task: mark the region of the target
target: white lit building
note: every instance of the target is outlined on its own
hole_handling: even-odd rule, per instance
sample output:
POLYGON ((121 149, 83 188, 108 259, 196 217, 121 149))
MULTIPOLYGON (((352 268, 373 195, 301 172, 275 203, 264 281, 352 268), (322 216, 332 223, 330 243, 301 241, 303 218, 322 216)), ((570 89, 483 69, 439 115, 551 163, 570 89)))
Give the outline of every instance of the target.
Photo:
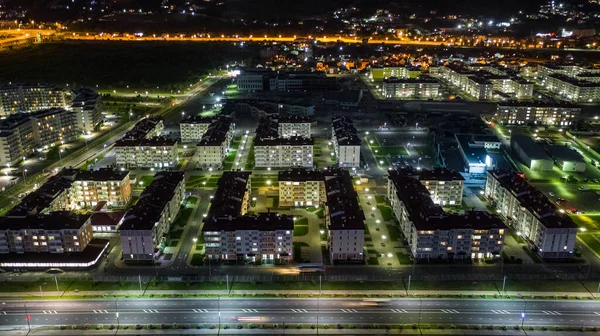
POLYGON ((346 117, 332 117, 332 140, 339 167, 344 167, 349 168, 356 167, 360 167, 360 149, 361 141, 351 119, 346 117))
POLYGON ((358 203, 358 196, 353 187, 352 180, 348 171, 340 169, 334 170, 324 171, 325 179, 324 183, 326 191, 325 221, 328 231, 328 243, 330 259, 331 263, 338 262, 362 262, 364 259, 364 244, 365 216, 358 203))
POLYGON ((205 218, 202 231, 204 235, 206 254, 207 260, 228 260, 238 262, 284 263, 293 261, 293 246, 292 242, 294 225, 292 217, 271 212, 247 215, 251 189, 249 172, 224 172, 218 183, 217 190, 212 200, 209 212, 205 218))
POLYGON ((546 259, 567 259, 572 258, 576 242, 577 226, 570 217, 561 213, 545 196, 530 185, 517 172, 497 169, 488 171, 485 189, 485 194, 494 204, 499 214, 506 218, 507 224, 515 229, 519 235, 525 238, 530 248, 541 257, 546 259))
POLYGON ((418 78, 388 78, 383 80, 383 94, 385 98, 395 99, 404 98, 437 98, 439 95, 439 90, 440 84, 436 79, 426 76, 422 76, 418 78))
POLYGON ((326 201, 326 197, 323 172, 314 170, 312 171, 300 168, 296 168, 285 171, 278 172, 279 190, 279 207, 287 207, 322 206, 326 201))
POLYGON ((182 203, 184 199, 185 189, 184 172, 160 172, 155 175, 152 183, 144 189, 139 200, 126 214, 119 230, 122 249, 122 257, 125 262, 153 262, 158 257, 160 249, 164 246, 164 240, 168 233, 171 225, 176 219, 182 203))
POLYGON ((495 116, 496 120, 505 124, 529 124, 567 127, 575 125, 579 118, 581 111, 581 107, 568 103, 547 103, 540 101, 536 101, 532 103, 522 103, 511 101, 513 102, 503 102, 499 104, 495 116))
POLYGON ((209 117, 189 116, 182 120, 180 124, 180 134, 181 142, 184 143, 197 142, 201 140, 203 136, 206 132, 211 124, 215 121, 215 118, 209 117))
POLYGON ((431 199, 430 192, 425 186, 411 176, 413 171, 399 170, 389 171, 387 196, 390 202, 393 212, 399 223, 400 228, 407 240, 413 257, 417 259, 482 259, 497 258, 501 257, 506 227, 497 216, 481 211, 468 211, 463 214, 448 214, 431 199))
POLYGON ((66 107, 65 100, 65 94, 63 90, 51 85, 30 85, 13 84, 0 87, 0 116, 6 116, 17 113, 25 113, 54 108, 59 108, 63 109, 66 107))
POLYGON ((218 169, 222 168, 223 163, 227 155, 233 137, 234 129, 234 124, 230 118, 220 118, 211 124, 200 140, 197 145, 198 166, 203 169, 212 168, 218 169))

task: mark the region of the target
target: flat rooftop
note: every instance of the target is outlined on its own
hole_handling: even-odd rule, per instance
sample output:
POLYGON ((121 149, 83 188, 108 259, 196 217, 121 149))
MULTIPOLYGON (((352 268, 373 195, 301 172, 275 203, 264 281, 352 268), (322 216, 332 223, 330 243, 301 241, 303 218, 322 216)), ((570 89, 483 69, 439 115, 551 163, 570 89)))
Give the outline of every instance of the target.
POLYGON ((110 241, 107 239, 93 238, 82 252, 54 253, 16 253, 0 254, 0 267, 33 268, 48 268, 52 267, 69 268, 82 268, 94 266, 98 261, 108 246, 110 241))
POLYGON ((283 171, 279 171, 278 176, 278 180, 281 182, 294 182, 317 181, 324 181, 324 175, 322 171, 316 170, 309 170, 302 168, 294 168, 287 170, 283 171))
POLYGON ((543 150, 540 145, 537 144, 531 137, 518 134, 513 134, 511 137, 511 147, 514 142, 524 151, 528 158, 535 160, 552 160, 543 150))
POLYGON ((354 189, 351 176, 348 171, 341 169, 333 169, 324 172, 325 177, 326 203, 329 209, 329 230, 364 230, 364 226, 365 216, 358 203, 358 195, 354 189))
POLYGON ((547 148, 551 157, 556 160, 564 161, 569 162, 576 162, 585 163, 583 156, 577 152, 577 151, 566 146, 560 145, 555 145, 549 146, 547 148))

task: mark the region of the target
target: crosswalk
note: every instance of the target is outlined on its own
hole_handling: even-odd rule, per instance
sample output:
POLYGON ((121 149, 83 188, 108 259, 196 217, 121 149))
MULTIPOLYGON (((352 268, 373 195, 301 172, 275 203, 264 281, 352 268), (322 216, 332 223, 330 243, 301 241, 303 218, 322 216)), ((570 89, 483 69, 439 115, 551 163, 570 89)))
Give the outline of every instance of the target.
POLYGON ((341 309, 342 312, 347 313, 355 313, 358 311, 354 309, 341 309))
POLYGON ((292 309, 291 308, 292 312, 299 313, 307 313, 309 312, 305 309, 292 309))
POLYGON ((544 314, 549 315, 562 315, 562 314, 556 311, 542 311, 544 314))
POLYGON ((56 310, 52 310, 46 311, 44 309, 43 313, 46 314, 58 314, 56 310))
POLYGON ((208 310, 206 309, 192 309, 194 312, 199 313, 208 313, 208 310))
POLYGON ((392 312, 397 313, 408 313, 408 311, 404 309, 391 309, 392 312))
POLYGON ((457 310, 451 309, 441 309, 442 312, 448 314, 458 314, 459 312, 457 310))
POLYGON ((158 313, 158 310, 154 309, 143 309, 144 313, 158 313))
POLYGON ((259 311, 255 309, 242 309, 243 312, 248 313, 254 312, 255 313, 259 311))
POLYGON ((511 313, 505 310, 491 310, 493 313, 498 314, 509 314, 511 313))
POLYGON ((92 311, 96 314, 106 314, 109 312, 106 310, 94 310, 92 311))

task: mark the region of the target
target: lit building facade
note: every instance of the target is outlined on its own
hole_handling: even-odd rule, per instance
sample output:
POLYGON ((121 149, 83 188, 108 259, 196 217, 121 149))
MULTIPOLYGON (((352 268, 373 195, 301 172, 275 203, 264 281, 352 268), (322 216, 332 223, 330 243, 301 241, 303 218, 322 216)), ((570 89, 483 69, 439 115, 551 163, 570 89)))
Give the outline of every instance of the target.
POLYGON ((547 259, 567 259, 572 258, 575 247, 578 227, 567 215, 561 213, 545 196, 530 185, 517 172, 497 169, 488 171, 485 189, 485 194, 494 204, 498 213, 507 220, 507 224, 516 230, 518 235, 522 236, 527 242, 532 251, 536 253, 541 257, 547 259))

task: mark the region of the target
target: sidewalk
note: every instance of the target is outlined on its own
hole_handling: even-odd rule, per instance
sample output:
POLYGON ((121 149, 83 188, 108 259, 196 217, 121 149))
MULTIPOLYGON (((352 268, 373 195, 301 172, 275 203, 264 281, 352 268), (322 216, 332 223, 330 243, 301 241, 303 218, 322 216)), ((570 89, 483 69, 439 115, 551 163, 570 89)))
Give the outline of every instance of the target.
MULTIPOLYGON (((52 336, 56 335, 63 336, 92 335, 100 335, 105 336, 118 334, 119 335, 215 335, 218 333, 224 335, 317 335, 317 329, 297 329, 293 328, 285 329, 245 329, 181 329, 163 330, 159 329, 149 330, 121 330, 98 330, 33 330, 28 334, 27 330, 7 331, 2 331, 3 335, 10 336, 24 336, 29 335, 52 336)), ((597 335, 597 332, 565 331, 541 331, 489 330, 433 329, 404 329, 400 330, 396 329, 387 331, 384 329, 332 329, 336 326, 330 326, 330 329, 325 329, 321 326, 318 331, 318 335, 436 335, 514 335, 545 336, 549 335, 556 336, 597 335)))
MULTIPOLYGON (((464 298, 472 298, 476 299, 483 295, 491 296, 496 295, 500 295, 498 291, 477 291, 443 290, 436 291, 430 290, 412 290, 408 293, 404 290, 322 290, 321 295, 334 295, 343 298, 346 296, 367 296, 371 295, 376 296, 387 296, 391 295, 395 298, 407 297, 410 298, 414 295, 422 296, 427 295, 433 298, 438 295, 455 296, 459 296, 464 295, 464 298)), ((138 290, 123 290, 121 291, 90 291, 68 292, 47 291, 43 293, 43 297, 49 297, 66 296, 70 297, 77 296, 122 296, 127 295, 135 298, 142 293, 138 290)), ((276 296, 311 295, 317 297, 320 291, 317 290, 230 290, 229 295, 236 296, 271 295, 276 296)), ((548 296, 560 298, 567 296, 572 297, 580 297, 584 299, 592 298, 598 298, 593 293, 577 292, 552 292, 508 291, 502 295, 519 296, 526 298, 533 296, 548 296)), ((228 290, 146 290, 142 292, 145 298, 157 295, 219 295, 228 296, 228 290)), ((42 294, 38 292, 8 292, 4 293, 0 293, 0 297, 6 298, 35 297, 42 297, 42 294)))

